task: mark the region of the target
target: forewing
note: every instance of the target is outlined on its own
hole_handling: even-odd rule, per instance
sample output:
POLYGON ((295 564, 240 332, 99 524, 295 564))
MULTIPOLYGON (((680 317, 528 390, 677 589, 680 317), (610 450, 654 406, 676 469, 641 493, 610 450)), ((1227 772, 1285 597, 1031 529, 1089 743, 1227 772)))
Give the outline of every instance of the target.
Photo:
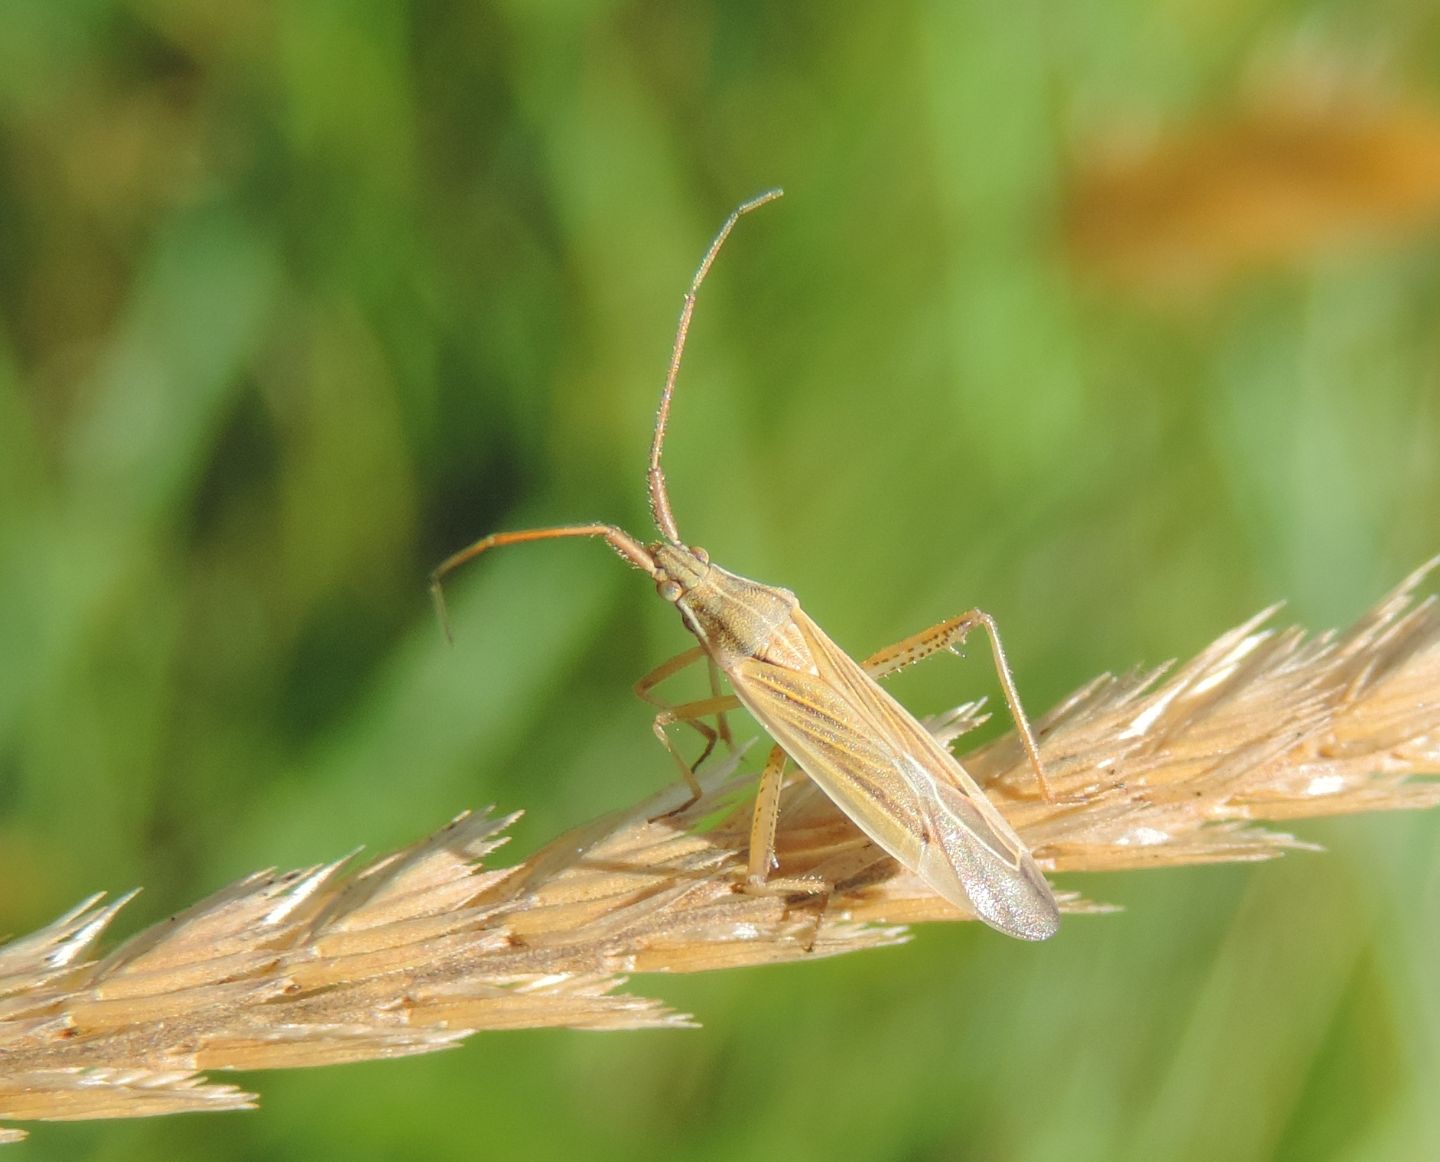
POLYGON ((804 672, 746 658, 731 669, 732 686, 742 702, 796 763, 877 843, 907 866, 916 869, 923 847, 924 820, 911 786, 898 770, 895 753, 875 731, 856 723, 853 707, 832 687, 804 672))
POLYGON ((1054 934, 1060 917, 1050 887, 1018 837, 950 753, 808 620, 803 620, 818 667, 816 675, 747 658, 732 668, 733 687, 740 699, 792 758, 868 836, 952 902, 1011 936, 1039 940, 1054 934))

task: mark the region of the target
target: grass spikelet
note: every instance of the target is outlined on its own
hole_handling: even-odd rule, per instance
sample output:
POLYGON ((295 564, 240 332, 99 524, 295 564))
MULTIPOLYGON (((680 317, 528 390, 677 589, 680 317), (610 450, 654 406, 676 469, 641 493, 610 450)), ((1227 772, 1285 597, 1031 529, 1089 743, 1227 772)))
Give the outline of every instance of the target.
MULTIPOLYGON (((879 851, 806 779, 785 790, 777 842, 783 876, 818 875, 835 888, 828 896, 758 896, 741 893, 750 818, 744 802, 709 831, 696 826, 745 794, 751 779, 728 764, 707 776, 705 797, 682 814, 655 818, 682 793, 676 789, 566 833, 514 867, 485 867, 516 815, 465 814, 411 847, 355 868, 349 858, 289 872, 250 875, 100 956, 97 944, 129 896, 104 905, 97 896, 0 952, 0 1116, 11 1120, 109 1118, 250 1107, 255 1095, 207 1080, 205 1071, 309 1066, 432 1052, 480 1030, 553 1026, 594 1029, 684 1026, 690 1019, 620 989, 631 972, 695 972, 842 954, 904 941, 908 922, 968 919, 879 851)), ((960 756, 1050 872, 1102 871, 1269 858, 1306 844, 1258 824, 1313 816, 1430 807, 1440 800, 1440 783, 1414 777, 1440 772, 1440 621, 1434 597, 1416 599, 1433 562, 1418 570, 1347 632, 1315 636, 1269 628, 1273 608, 1227 633, 1184 666, 1094 679, 1037 721, 1059 801, 1041 799, 1013 734, 960 756)), ((929 723, 947 741, 983 718, 973 703, 929 723)), ((1068 912, 1105 910, 1071 895, 1061 897, 1068 912)))

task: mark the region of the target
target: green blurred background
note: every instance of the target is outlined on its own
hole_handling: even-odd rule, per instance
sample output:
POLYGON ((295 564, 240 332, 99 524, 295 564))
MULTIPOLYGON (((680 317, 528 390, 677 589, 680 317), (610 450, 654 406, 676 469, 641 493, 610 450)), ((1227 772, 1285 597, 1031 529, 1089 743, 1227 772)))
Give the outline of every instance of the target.
MULTIPOLYGON (((1100 671, 1187 654, 1273 599, 1311 627, 1345 624, 1440 544, 1440 179, 1402 215, 1362 196, 1276 255, 1202 239, 1168 279, 1107 276, 1106 245, 1144 255, 1159 244, 1138 216, 1117 211, 1097 251, 1070 243, 1087 174, 1105 150, 1244 122, 1260 91, 1425 120, 1439 93, 1440 17, 1425 3, 934 5, 210 3, 5 0, 0 28, 0 932, 28 931, 94 890, 147 889, 121 919, 126 933, 259 866, 301 864, 409 842, 467 806, 525 807, 510 853, 651 792, 674 774, 629 683, 689 642, 671 614, 601 546, 562 543, 502 553, 455 580, 455 649, 436 630, 423 579, 437 560, 486 531, 591 518, 645 531, 642 460, 681 293, 706 242, 733 203, 777 183, 789 196, 742 223, 701 299, 667 459, 680 527, 736 571, 789 586, 841 644, 859 655, 975 604, 997 615, 1032 714, 1100 671)), ((925 930, 905 948, 779 969, 632 982, 703 1020, 700 1032, 491 1034, 429 1059, 239 1078, 264 1096, 259 1113, 35 1128, 25 1158, 537 1158, 1416 1159, 1440 1156, 1440 872, 1433 815, 1300 825, 1331 851, 1260 866, 1064 880, 1127 911, 1072 921, 1040 948, 968 924, 925 930)), ((901 679, 905 700, 931 711, 995 689, 982 652, 901 679)), ((1201 202, 1226 174, 1223 151, 1191 170, 1201 202)), ((1423 133, 1397 154, 1428 165, 1423 133)))

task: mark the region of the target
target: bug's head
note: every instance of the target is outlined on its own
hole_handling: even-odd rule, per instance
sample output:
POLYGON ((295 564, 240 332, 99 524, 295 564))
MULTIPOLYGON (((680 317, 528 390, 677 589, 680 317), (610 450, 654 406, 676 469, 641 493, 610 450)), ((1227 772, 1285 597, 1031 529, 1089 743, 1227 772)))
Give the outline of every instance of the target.
POLYGON ((709 554, 703 549, 662 541, 650 547, 650 553, 655 563, 656 568, 653 574, 659 595, 668 602, 677 603, 691 590, 703 581, 710 568, 709 554))

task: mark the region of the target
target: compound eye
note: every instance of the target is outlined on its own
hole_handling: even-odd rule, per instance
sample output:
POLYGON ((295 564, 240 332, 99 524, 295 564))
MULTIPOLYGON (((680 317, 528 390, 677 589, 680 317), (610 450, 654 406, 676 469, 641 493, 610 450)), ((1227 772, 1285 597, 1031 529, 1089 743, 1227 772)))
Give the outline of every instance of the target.
POLYGON ((670 603, 676 603, 683 595, 683 589, 681 585, 672 579, 667 579, 659 583, 657 590, 661 598, 670 603))
POLYGON ((697 546, 691 546, 690 551, 695 558, 703 564, 709 564, 710 560, 710 556, 706 550, 697 546))

